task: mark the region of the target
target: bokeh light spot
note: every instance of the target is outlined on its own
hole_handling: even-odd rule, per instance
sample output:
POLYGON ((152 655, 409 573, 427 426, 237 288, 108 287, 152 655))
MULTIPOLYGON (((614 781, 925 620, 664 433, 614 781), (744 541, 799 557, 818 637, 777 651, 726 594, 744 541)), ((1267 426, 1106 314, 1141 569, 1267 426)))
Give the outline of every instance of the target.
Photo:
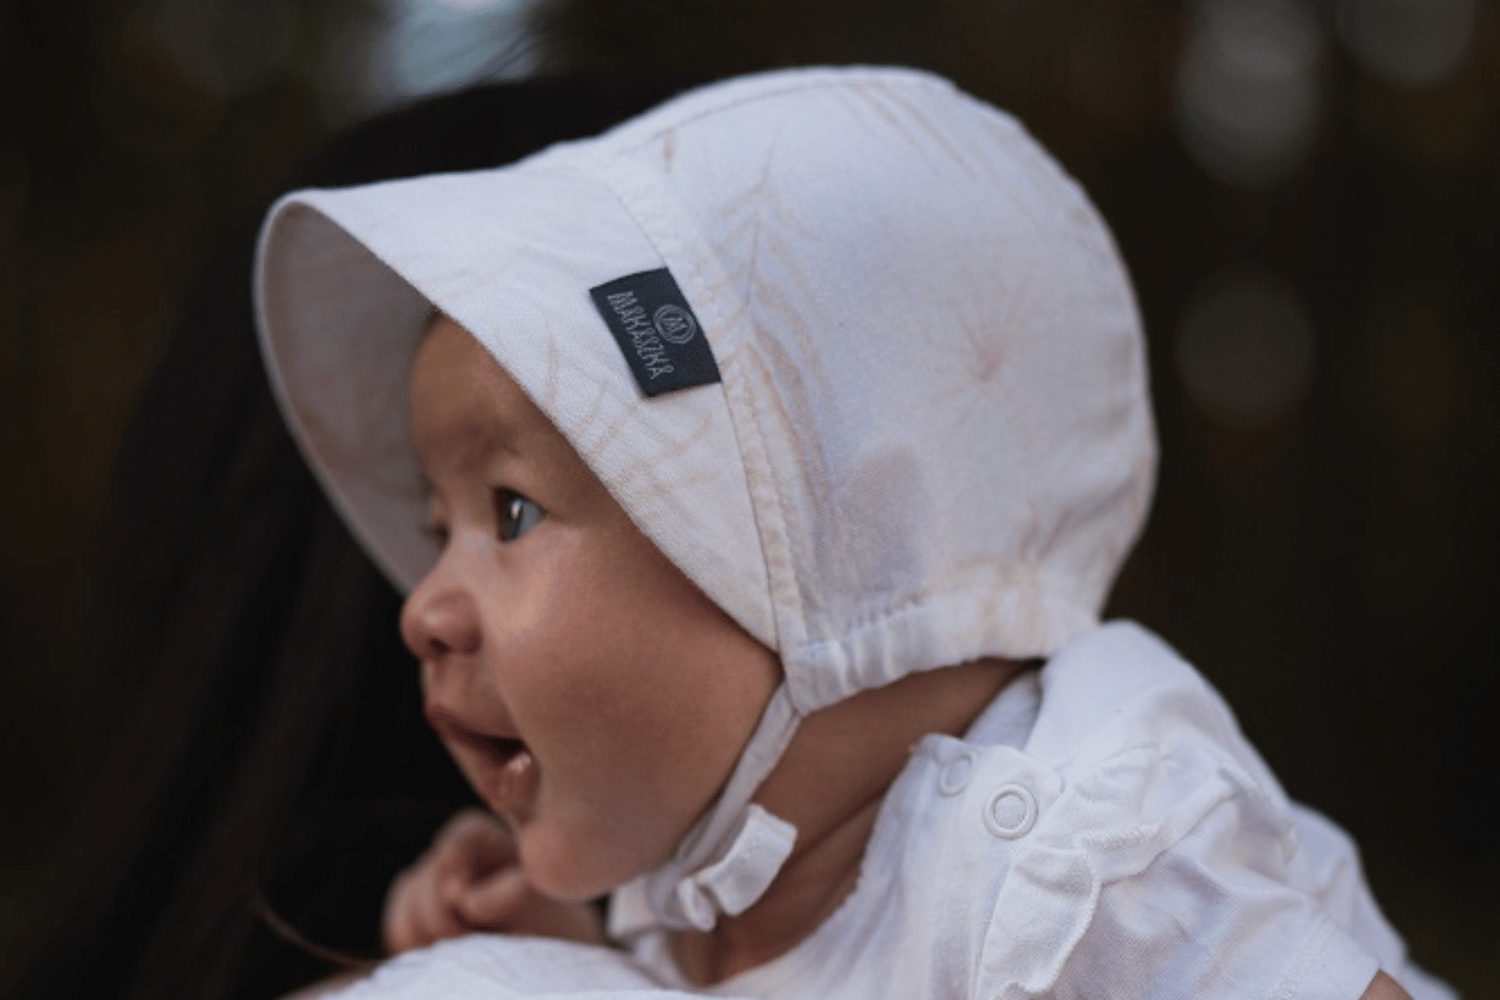
POLYGON ((1238 271, 1217 275, 1206 282, 1188 308, 1177 343, 1178 368, 1189 395, 1198 408, 1213 421, 1231 430, 1250 431, 1269 429, 1289 416, 1306 396, 1311 381, 1315 350, 1312 326, 1298 297, 1285 283, 1263 272, 1238 271))
POLYGON ((1339 37, 1366 70, 1396 85, 1417 88, 1433 86, 1449 78, 1463 62, 1474 36, 1476 13, 1474 0, 1340 0, 1336 11, 1339 37))
POLYGON ((477 81, 525 77, 536 68, 526 44, 531 32, 527 16, 532 5, 528 0, 386 0, 389 20, 382 37, 372 51, 365 82, 365 99, 375 106, 457 88, 477 81))
POLYGON ((1227 183, 1246 188, 1264 188, 1285 179, 1303 161, 1316 135, 1320 112, 1318 74, 1323 48, 1323 34, 1312 12, 1299 0, 1203 0, 1193 14, 1178 66, 1178 132, 1187 149, 1206 170, 1227 183))
POLYGON ((160 50, 139 44, 126 46, 108 54, 99 67, 92 85, 93 108, 100 126, 121 147, 144 161, 160 163, 178 160, 196 150, 210 136, 220 120, 224 106, 223 94, 195 84, 181 73, 174 62, 162 59, 160 50))
POLYGON ((296 4, 284 0, 157 0, 151 24, 151 41, 167 53, 179 72, 200 87, 230 95, 245 91, 285 68, 294 54, 300 29, 296 4))

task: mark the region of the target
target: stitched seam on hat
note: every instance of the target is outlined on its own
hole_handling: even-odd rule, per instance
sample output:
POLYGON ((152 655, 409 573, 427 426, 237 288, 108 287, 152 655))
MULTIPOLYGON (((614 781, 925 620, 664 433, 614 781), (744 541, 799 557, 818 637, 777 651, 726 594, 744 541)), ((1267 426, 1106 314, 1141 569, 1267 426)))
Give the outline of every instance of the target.
MULTIPOLYGON (((761 549, 762 562, 766 575, 769 600, 777 634, 777 650, 782 651, 806 641, 808 606, 796 569, 788 529, 788 509, 770 461, 758 401, 749 387, 748 368, 751 362, 752 331, 746 330, 724 366, 731 372, 725 386, 726 405, 737 442, 761 549), (781 594, 787 595, 795 609, 792 622, 783 621, 781 594), (788 636, 787 625, 795 625, 795 635, 788 636)), ((699 288, 707 286, 702 266, 696 259, 685 262, 699 288)), ((806 708, 793 698, 794 706, 805 713, 806 708)))
MULTIPOLYGON (((964 586, 951 587, 907 597, 883 608, 870 616, 853 619, 845 631, 845 636, 852 636, 883 625, 896 618, 912 613, 941 599, 970 595, 974 592, 971 583, 966 582, 964 586)), ((1041 585, 1038 590, 1049 607, 1059 603, 1071 605, 1076 603, 1066 598, 1077 589, 1074 581, 1058 581, 1057 574, 1038 572, 1032 575, 1041 585)), ((812 648, 816 645, 841 642, 835 638, 811 642, 805 648, 812 648)), ((1015 592, 1007 589, 1006 593, 1015 592)), ((1091 613, 1094 618, 1098 613, 1091 613)))
MULTIPOLYGON (((753 480, 747 463, 747 484, 750 488, 758 528, 760 532, 773 612, 777 620, 779 653, 785 658, 792 647, 804 645, 808 634, 808 604, 797 572, 788 530, 788 510, 766 448, 761 406, 742 379, 734 391, 736 406, 731 407, 731 419, 738 437, 743 433, 753 442, 757 469, 753 480), (795 624, 797 633, 794 644, 787 642, 777 595, 784 591, 795 604, 795 624), (762 494, 772 510, 765 513, 774 515, 775 529, 767 532, 757 497, 762 494), (748 418, 743 421, 737 418, 735 411, 741 408, 748 418), (739 428, 742 422, 749 425, 744 432, 739 428), (775 546, 774 559, 768 540, 775 546)), ((787 682, 794 695, 800 692, 802 684, 792 684, 789 676, 787 682)), ((805 713, 810 709, 794 697, 798 709, 805 713)), ((744 457, 745 447, 742 441, 741 448, 744 457)), ((747 359, 741 358, 741 368, 747 359)))
MULTIPOLYGON (((750 338, 743 334, 719 362, 726 410, 736 443, 766 580, 766 596, 778 653, 797 643, 806 633, 806 604, 790 558, 790 547, 785 535, 786 511, 769 464, 752 396, 745 384, 745 354, 750 338), (778 597, 785 585, 795 600, 800 635, 788 643, 778 597), (759 498, 762 492, 774 511, 779 529, 769 530, 759 498), (734 403, 737 399, 751 413, 751 433, 747 435, 734 403), (754 447, 747 450, 747 436, 754 447)), ((672 253, 615 181, 615 169, 650 175, 665 207, 681 225, 693 232, 700 247, 707 243, 691 224, 691 216, 679 206, 657 173, 641 164, 637 157, 623 152, 591 164, 590 174, 615 198, 666 263, 677 266, 692 290, 711 287, 698 257, 709 254, 672 253)), ((703 302, 693 304, 707 330, 726 319, 711 299, 706 309, 703 302)))
MULTIPOLYGON (((783 659, 805 664, 853 661, 847 651, 873 633, 900 627, 901 622, 954 601, 976 600, 977 596, 972 588, 950 588, 937 593, 904 600, 879 614, 848 627, 837 637, 813 640, 795 648, 782 650, 783 659)), ((1073 589, 1049 584, 1041 587, 1035 598, 1045 611, 1046 628, 1038 628, 1039 635, 1052 637, 1044 649, 1035 652, 994 647, 984 640, 978 640, 969 654, 957 658, 945 653, 939 662, 907 663, 907 673, 944 667, 986 656, 1014 657, 1052 654, 1078 633, 1068 623, 1098 624, 1100 614, 1067 598, 1073 589), (1068 635, 1052 635, 1060 625, 1068 635)), ((801 672, 809 677, 806 694, 810 700, 809 711, 830 703, 827 673, 803 668, 801 672)), ((877 677, 860 674, 861 689, 868 688, 877 677)), ((837 700, 847 697, 855 691, 834 692, 837 700)), ((884 645, 900 648, 905 639, 884 645)), ((1014 591, 1001 595, 1002 601, 1014 591)))

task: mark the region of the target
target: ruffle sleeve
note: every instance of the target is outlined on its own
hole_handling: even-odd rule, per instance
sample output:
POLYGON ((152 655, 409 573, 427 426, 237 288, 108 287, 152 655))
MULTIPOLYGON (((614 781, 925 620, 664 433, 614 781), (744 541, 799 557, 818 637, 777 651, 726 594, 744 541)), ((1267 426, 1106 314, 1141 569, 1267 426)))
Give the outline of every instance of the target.
POLYGON ((1158 639, 1136 626, 1116 623, 1056 658, 1043 674, 1043 707, 1025 753, 1057 770, 1056 791, 1042 793, 1031 829, 1012 843, 1008 869, 980 950, 975 996, 996 1000, 1138 997, 1153 1000, 1223 998, 1356 1000, 1366 989, 1385 957, 1359 934, 1373 926, 1390 935, 1377 910, 1351 898, 1330 912, 1317 890, 1321 881, 1348 889, 1348 873, 1322 872, 1301 849, 1295 810, 1213 689, 1158 639))
POLYGON ((1149 749, 1127 751, 1069 786, 1015 852, 984 944, 979 995, 1004 1000, 1044 996, 1060 1000, 1138 997, 1153 1000, 1224 998, 1355 1000, 1365 991, 1379 966, 1377 959, 1347 935, 1313 897, 1288 884, 1288 866, 1296 847, 1273 804, 1232 763, 1175 759, 1149 749), (1188 782, 1198 786, 1160 814, 1141 808, 1166 785, 1188 782))

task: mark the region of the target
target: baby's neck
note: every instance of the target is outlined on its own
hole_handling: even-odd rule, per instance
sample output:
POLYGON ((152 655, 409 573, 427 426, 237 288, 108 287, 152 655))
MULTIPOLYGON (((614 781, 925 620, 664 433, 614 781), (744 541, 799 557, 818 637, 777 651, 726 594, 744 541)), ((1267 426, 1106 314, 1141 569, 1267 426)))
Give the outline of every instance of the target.
POLYGON ((736 917, 722 917, 711 932, 678 932, 671 937, 672 954, 685 977, 700 985, 718 982, 783 954, 811 934, 853 890, 881 803, 919 738, 930 733, 962 734, 999 691, 1025 668, 1020 664, 994 658, 909 676, 886 687, 862 693, 805 718, 779 764, 762 785, 754 800, 798 828, 797 845, 768 891, 753 907, 736 917))

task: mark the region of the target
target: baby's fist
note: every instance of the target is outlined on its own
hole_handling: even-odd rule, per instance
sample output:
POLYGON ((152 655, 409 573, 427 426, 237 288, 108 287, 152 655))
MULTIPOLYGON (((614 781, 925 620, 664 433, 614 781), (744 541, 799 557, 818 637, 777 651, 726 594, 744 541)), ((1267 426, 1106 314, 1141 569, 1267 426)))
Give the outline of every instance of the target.
POLYGON ((395 879, 387 895, 383 918, 383 935, 386 948, 393 954, 478 930, 553 937, 596 943, 604 941, 598 913, 591 905, 555 902, 532 889, 517 861, 514 843, 505 827, 493 815, 473 808, 457 813, 438 833, 427 853, 395 879))

